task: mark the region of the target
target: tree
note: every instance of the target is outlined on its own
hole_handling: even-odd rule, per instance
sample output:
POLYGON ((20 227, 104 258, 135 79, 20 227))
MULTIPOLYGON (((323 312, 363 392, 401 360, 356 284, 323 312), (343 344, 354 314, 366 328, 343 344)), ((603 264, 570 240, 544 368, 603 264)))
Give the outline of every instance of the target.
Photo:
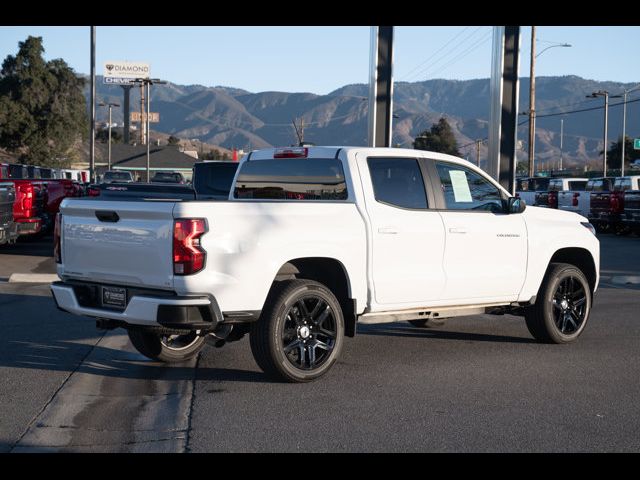
POLYGON ((458 156, 460 156, 456 140, 450 125, 443 116, 437 123, 433 125, 429 131, 425 130, 417 136, 413 144, 414 149, 426 150, 458 156))
POLYGON ((168 138, 168 145, 174 146, 172 145, 177 145, 180 143, 180 139, 179 138, 172 135, 168 138))
MULTIPOLYGON (((104 143, 108 143, 109 139, 109 132, 108 128, 103 128, 96 131, 96 141, 104 143)), ((123 142, 123 134, 118 130, 112 128, 111 135, 111 140, 112 144, 121 143, 123 142)))
MULTIPOLYGON (((620 136, 617 142, 612 142, 610 147, 607 151, 607 167, 613 169, 621 169, 622 142, 622 138, 620 136)), ((633 140, 630 136, 625 136, 625 169, 634 159, 635 152, 633 146, 633 140)), ((600 156, 605 152, 600 151, 600 156)))
POLYGON ((200 159, 205 160, 216 160, 220 159, 220 154, 219 150, 215 149, 205 152, 201 153, 199 157, 200 159))
POLYGON ((19 52, 14 56, 9 54, 4 60, 0 74, 0 146, 15 154, 21 162, 47 166, 67 166, 79 156, 78 144, 88 133, 86 105, 82 90, 84 82, 61 58, 45 62, 43 55, 42 37, 29 37, 23 42, 19 42, 19 52))

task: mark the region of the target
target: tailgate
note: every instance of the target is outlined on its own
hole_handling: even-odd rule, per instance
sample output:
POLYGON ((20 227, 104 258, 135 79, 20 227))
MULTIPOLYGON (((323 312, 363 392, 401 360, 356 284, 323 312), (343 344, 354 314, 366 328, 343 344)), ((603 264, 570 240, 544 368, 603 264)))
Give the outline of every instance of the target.
POLYGON ((0 228, 10 223, 13 219, 13 208, 15 200, 15 189, 13 183, 7 182, 0 182, 0 228))
POLYGON ((67 199, 62 203, 62 274, 67 277, 89 280, 99 282, 162 288, 171 288, 173 284, 172 244, 173 240, 173 202, 128 202, 67 199))

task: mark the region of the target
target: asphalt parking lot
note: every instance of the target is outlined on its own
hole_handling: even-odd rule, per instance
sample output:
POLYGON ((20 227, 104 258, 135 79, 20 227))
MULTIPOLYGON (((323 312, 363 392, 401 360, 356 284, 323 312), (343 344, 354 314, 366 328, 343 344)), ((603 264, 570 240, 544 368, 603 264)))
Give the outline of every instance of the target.
POLYGON ((637 313, 640 302, 640 238, 601 235, 601 280, 589 324, 577 343, 565 346, 536 344, 519 317, 486 315, 453 319, 436 328, 416 329, 405 323, 359 327, 355 339, 347 339, 341 359, 327 376, 311 384, 295 385, 272 382, 261 373, 251 356, 247 337, 218 349, 208 345, 192 363, 168 366, 148 361, 134 351, 122 329, 105 333, 95 329, 93 320, 68 315, 55 309, 46 284, 7 282, 12 273, 53 273, 55 269, 50 254, 50 237, 0 250, 0 400, 0 452, 66 451, 159 452, 358 452, 362 451, 417 452, 640 452, 640 420, 636 406, 640 393, 640 324, 637 313))

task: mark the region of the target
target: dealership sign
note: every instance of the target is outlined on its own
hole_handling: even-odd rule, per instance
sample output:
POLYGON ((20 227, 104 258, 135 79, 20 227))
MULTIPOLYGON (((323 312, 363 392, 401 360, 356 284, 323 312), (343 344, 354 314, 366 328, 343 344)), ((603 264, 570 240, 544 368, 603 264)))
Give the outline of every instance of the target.
POLYGON ((150 74, 150 69, 149 64, 143 63, 112 61, 107 61, 104 65, 104 69, 103 80, 105 84, 115 84, 122 85, 133 84, 135 79, 140 78, 149 78, 150 74))

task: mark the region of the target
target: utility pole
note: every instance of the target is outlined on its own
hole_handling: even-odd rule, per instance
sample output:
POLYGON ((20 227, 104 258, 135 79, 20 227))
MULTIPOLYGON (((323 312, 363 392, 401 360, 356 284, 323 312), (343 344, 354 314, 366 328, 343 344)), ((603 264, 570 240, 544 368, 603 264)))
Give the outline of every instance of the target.
POLYGON ((481 139, 477 139, 476 142, 476 154, 477 166, 480 167, 480 147, 483 140, 481 139))
POLYGON ((530 71, 530 92, 529 115, 529 147, 528 151, 529 159, 529 177, 535 177, 535 171, 534 159, 535 149, 535 50, 536 26, 531 26, 531 48, 530 71))
POLYGON ((90 66, 91 88, 90 96, 91 110, 90 141, 90 182, 95 182, 95 124, 96 118, 95 97, 96 93, 95 74, 95 54, 96 32, 96 26, 90 26, 90 66))
POLYGON ((140 143, 144 145, 146 137, 144 130, 145 128, 144 117, 145 104, 144 91, 144 83, 140 83, 140 143))
POLYGON ((124 137, 124 142, 127 146, 130 142, 130 106, 130 91, 132 87, 131 85, 121 85, 124 92, 124 99, 123 103, 124 107, 123 111, 124 115, 124 129, 123 133, 124 137))
POLYGON ((609 91, 600 90, 598 91, 586 96, 586 98, 596 98, 599 96, 603 96, 605 100, 604 125, 604 133, 603 164, 603 177, 607 177, 607 159, 608 137, 608 115, 609 95, 609 91))
POLYGON ((147 98, 146 97, 147 103, 146 128, 146 161, 147 159, 146 171, 147 183, 151 182, 150 181, 150 130, 149 126, 150 120, 150 86, 151 82, 146 82, 147 98))
POLYGON ((107 103, 101 102, 98 106, 108 106, 109 111, 108 116, 108 170, 111 170, 111 149, 112 127, 112 107, 117 107, 121 106, 117 103, 107 103))
POLYGON ((562 171, 563 169, 563 123, 564 119, 561 119, 561 124, 560 143, 560 155, 559 170, 562 171))
POLYGON ((621 176, 624 176, 625 168, 624 164, 625 162, 625 155, 626 133, 626 118, 627 100, 628 90, 625 90, 624 93, 623 116, 622 144, 621 149, 621 176))

